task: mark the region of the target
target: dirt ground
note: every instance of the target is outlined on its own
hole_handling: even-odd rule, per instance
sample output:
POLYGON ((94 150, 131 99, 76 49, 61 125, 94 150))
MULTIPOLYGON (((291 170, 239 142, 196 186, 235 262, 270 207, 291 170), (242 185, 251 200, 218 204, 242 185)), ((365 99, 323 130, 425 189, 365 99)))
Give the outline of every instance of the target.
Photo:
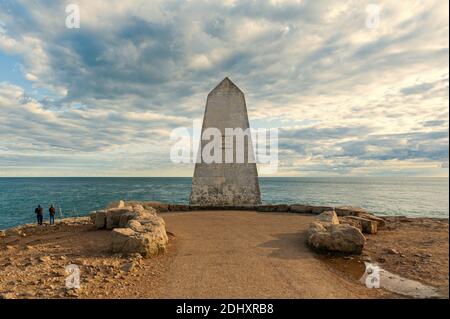
POLYGON ((407 278, 415 280, 439 288, 442 294, 448 297, 449 289, 449 226, 448 219, 387 217, 387 228, 374 235, 367 236, 367 243, 365 247, 365 251, 370 257, 374 261, 380 264, 383 268, 407 278))
MULTIPOLYGON (((365 271, 361 258, 335 257, 324 258, 312 252, 305 244, 304 232, 315 216, 283 213, 264 213, 236 211, 201 211, 196 212, 160 213, 166 222, 170 240, 168 252, 164 255, 147 259, 131 256, 112 255, 109 251, 110 232, 106 230, 95 230, 86 217, 64 222, 54 226, 33 227, 18 234, 11 234, 0 238, 0 295, 4 298, 390 298, 392 294, 382 289, 367 289, 356 278, 365 271), (64 268, 71 263, 79 266, 81 278, 81 289, 65 289, 65 281, 68 275, 64 268), (352 276, 342 267, 330 267, 329 258, 343 260, 351 265, 352 276)), ((436 220, 425 222, 397 221, 388 222, 389 228, 369 237, 364 258, 375 260, 391 271, 448 290, 448 221, 436 220)))

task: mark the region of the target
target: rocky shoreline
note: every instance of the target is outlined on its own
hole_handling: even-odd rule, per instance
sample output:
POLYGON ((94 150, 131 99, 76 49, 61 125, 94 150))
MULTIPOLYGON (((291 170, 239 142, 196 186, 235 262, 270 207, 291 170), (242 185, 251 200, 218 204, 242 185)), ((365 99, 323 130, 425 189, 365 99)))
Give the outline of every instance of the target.
MULTIPOLYGON (((166 204, 155 202, 126 201, 113 203, 104 210, 93 212, 87 217, 70 218, 58 221, 55 226, 28 224, 0 231, 0 298, 87 298, 158 297, 158 291, 176 248, 176 237, 165 230, 164 213, 209 210, 225 210, 224 207, 212 207, 166 204), (83 274, 82 289, 67 289, 63 283, 68 275, 65 267, 70 264, 79 265, 83 274), (139 284, 143 279, 146 283, 144 292, 139 284)), ((325 250, 325 262, 330 263, 330 269, 345 276, 351 273, 340 264, 358 265, 362 262, 374 262, 397 274, 436 287, 444 298, 448 298, 448 219, 393 217, 377 217, 360 208, 344 206, 334 207, 299 205, 262 205, 255 207, 234 206, 232 210, 255 211, 262 213, 292 213, 301 216, 316 216, 306 233, 306 244, 319 252, 325 250), (353 243, 344 238, 346 232, 352 233, 353 243), (353 257, 355 253, 361 255, 353 257)))

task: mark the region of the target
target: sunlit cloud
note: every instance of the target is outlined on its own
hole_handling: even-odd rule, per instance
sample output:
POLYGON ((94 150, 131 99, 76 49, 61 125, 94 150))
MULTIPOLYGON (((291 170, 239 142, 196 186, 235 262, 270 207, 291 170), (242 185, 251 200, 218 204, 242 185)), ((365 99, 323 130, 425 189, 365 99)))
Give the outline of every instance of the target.
POLYGON ((52 1, 0 0, 0 66, 8 65, 0 73, 0 109, 6 115, 0 118, 0 176, 71 175, 143 176, 164 175, 192 175, 193 165, 178 166, 169 161, 170 131, 179 126, 191 127, 193 119, 202 119, 207 93, 227 75, 246 93, 250 122, 255 127, 279 127, 279 175, 385 175, 394 174, 434 176, 448 175, 449 30, 448 25, 448 4, 444 1, 318 1, 111 1, 79 0, 81 22, 79 30, 65 27, 65 6, 73 1, 52 1), (367 4, 379 5, 380 15, 377 27, 367 27, 367 4), (13 73, 18 64, 23 79, 17 80, 13 73))

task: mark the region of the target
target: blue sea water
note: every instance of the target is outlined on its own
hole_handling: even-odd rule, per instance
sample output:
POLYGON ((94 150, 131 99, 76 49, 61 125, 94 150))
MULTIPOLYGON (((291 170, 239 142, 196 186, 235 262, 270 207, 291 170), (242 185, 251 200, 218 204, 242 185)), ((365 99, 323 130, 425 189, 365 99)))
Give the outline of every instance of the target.
MULTIPOLYGON (((109 202, 121 199, 128 200, 143 200, 176 203, 188 203, 191 189, 191 178, 75 178, 0 178, 0 229, 35 221, 34 208, 40 203, 46 211, 50 204, 56 205, 58 216, 66 217, 87 215, 91 211, 105 207, 109 202)), ((403 177, 388 178, 382 177, 376 178, 336 177, 328 178, 316 177, 282 178, 260 178, 260 185, 263 203, 298 203, 318 205, 350 205, 361 206, 379 215, 394 215, 440 217, 449 218, 449 178, 410 178, 403 177)))

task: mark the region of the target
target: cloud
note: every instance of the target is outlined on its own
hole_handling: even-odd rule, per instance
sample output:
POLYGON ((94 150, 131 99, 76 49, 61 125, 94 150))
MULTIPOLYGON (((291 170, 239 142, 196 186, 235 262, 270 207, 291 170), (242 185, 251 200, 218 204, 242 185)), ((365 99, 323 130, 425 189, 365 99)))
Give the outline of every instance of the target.
POLYGON ((69 158, 77 158, 95 173, 103 174, 98 162, 115 158, 104 170, 147 175, 149 166, 190 175, 193 166, 180 168, 167 164, 170 128, 189 125, 192 119, 202 117, 207 93, 225 76, 230 76, 246 94, 250 120, 271 127, 280 127, 281 172, 297 174, 303 172, 358 174, 363 167, 370 174, 370 167, 395 164, 399 167, 415 165, 419 171, 425 165, 436 167, 448 160, 448 4, 442 1, 400 2, 382 1, 379 27, 372 29, 365 27, 367 1, 282 1, 112 1, 80 0, 81 29, 65 29, 65 2, 8 0, 0 2, 0 51, 17 59, 32 90, 7 82, 0 84, 0 108, 8 113, 8 119, 0 119, 0 174, 11 173, 12 161, 25 157, 23 174, 34 172, 50 156, 70 174, 69 158), (124 159, 127 152, 133 153, 132 159, 124 159))

